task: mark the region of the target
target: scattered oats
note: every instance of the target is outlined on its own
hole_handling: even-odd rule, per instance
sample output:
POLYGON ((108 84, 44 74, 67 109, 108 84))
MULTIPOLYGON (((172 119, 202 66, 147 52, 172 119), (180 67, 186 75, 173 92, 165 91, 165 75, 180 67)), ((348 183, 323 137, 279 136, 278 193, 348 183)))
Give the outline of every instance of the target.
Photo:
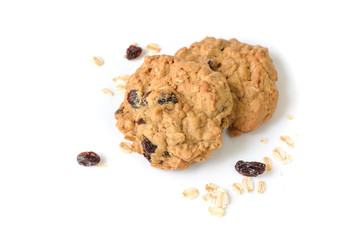
POLYGON ((135 43, 132 43, 129 45, 136 46, 137 48, 138 44, 139 43, 134 42, 135 43))
POLYGON ((288 154, 279 147, 275 148, 272 152, 274 157, 279 160, 284 164, 288 163, 292 161, 292 158, 290 154, 288 154))
POLYGON ((104 94, 111 96, 113 96, 113 92, 105 88, 101 90, 104 94))
POLYGON ((225 190, 220 188, 220 189, 217 190, 216 194, 216 198, 215 205, 220 208, 225 209, 229 202, 229 197, 226 191, 225 190))
POLYGON ((96 165, 95 166, 95 167, 104 168, 105 168, 109 166, 106 164, 98 164, 96 165))
POLYGON ((238 194, 243 194, 244 189, 243 188, 240 183, 234 183, 232 184, 233 190, 234 192, 238 194))
POLYGON ((242 184, 246 191, 248 192, 252 192, 254 189, 254 184, 252 179, 248 177, 244 177, 242 181, 242 184))
POLYGON ((216 192, 208 192, 204 194, 202 198, 203 198, 204 201, 212 200, 210 201, 214 204, 216 203, 216 199, 217 197, 216 192))
POLYGON ((271 171, 272 169, 272 162, 270 158, 269 157, 265 157, 264 156, 263 161, 266 165, 266 169, 264 170, 268 171, 271 171))
POLYGON ((294 141, 288 136, 281 136, 280 139, 281 141, 287 144, 289 148, 294 148, 294 141))
POLYGON ((299 137, 299 135, 297 134, 294 135, 297 137, 299 137))
POLYGON ((257 184, 257 192, 261 194, 264 193, 264 192, 266 188, 265 182, 263 181, 259 181, 257 184))
POLYGON ((293 120, 294 118, 294 116, 289 114, 287 114, 287 118, 290 120, 293 120))
POLYGON ((187 199, 192 199, 196 198, 199 194, 199 191, 195 188, 187 188, 189 189, 185 189, 182 194, 183 194, 183 197, 187 199))
POLYGON ((113 82, 121 81, 126 82, 129 80, 130 76, 128 75, 119 75, 119 76, 112 79, 113 82))
POLYGON ((92 63, 96 65, 97 66, 102 66, 104 64, 104 60, 102 58, 98 56, 95 56, 91 58, 92 63))
POLYGON ((212 192, 218 189, 219 187, 216 185, 212 183, 208 183, 210 184, 206 184, 205 189, 207 192, 212 192))
POLYGON ((208 209, 209 213, 213 216, 220 217, 224 216, 225 211, 224 210, 224 209, 216 207, 209 207, 208 209))
POLYGON ((122 56, 124 57, 122 58, 126 59, 127 58, 126 54, 122 56))
POLYGON ((120 93, 125 93, 126 92, 125 85, 123 84, 119 84, 115 86, 115 90, 120 93))
POLYGON ((266 143, 264 144, 268 143, 269 139, 267 138, 262 139, 259 141, 262 143, 266 143))
POLYGON ((130 143, 125 142, 121 142, 119 145, 120 149, 125 153, 132 153, 133 151, 133 149, 130 143))
POLYGON ((146 49, 151 53, 156 53, 160 52, 161 49, 159 48, 158 44, 152 43, 151 43, 147 45, 146 49))

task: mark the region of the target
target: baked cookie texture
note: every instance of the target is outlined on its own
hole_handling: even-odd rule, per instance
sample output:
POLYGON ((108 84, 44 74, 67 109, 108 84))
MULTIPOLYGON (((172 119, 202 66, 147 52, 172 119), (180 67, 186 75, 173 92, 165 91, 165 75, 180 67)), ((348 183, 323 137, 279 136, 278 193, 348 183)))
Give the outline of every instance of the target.
POLYGON ((175 56, 191 61, 201 62, 209 65, 212 70, 219 72, 225 77, 230 87, 233 98, 234 106, 230 118, 229 134, 233 136, 238 136, 243 133, 251 131, 257 128, 269 119, 276 109, 278 98, 278 91, 274 83, 278 80, 277 72, 269 55, 267 48, 242 43, 234 39, 228 41, 211 37, 207 37, 199 42, 193 43, 189 48, 183 47, 176 52, 175 56))
POLYGON ((130 78, 126 85, 126 91, 124 100, 115 114, 117 128, 125 135, 125 139, 132 141, 132 146, 134 151, 144 155, 149 161, 153 167, 164 169, 186 169, 191 163, 204 161, 218 148, 222 146, 222 132, 229 124, 228 117, 232 111, 233 103, 231 92, 226 80, 220 73, 211 70, 207 64, 192 62, 176 57, 164 55, 146 56, 143 64, 130 78))

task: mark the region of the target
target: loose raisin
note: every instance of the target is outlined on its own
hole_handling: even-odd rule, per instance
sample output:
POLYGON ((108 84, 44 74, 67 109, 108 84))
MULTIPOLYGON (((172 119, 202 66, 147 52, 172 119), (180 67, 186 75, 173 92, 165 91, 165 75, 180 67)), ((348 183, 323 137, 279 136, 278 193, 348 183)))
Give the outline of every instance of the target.
POLYGON ((144 152, 145 159, 146 157, 150 163, 151 161, 151 154, 154 153, 157 147, 157 146, 152 143, 148 138, 144 137, 142 141, 141 142, 144 152))
POLYGON ((240 161, 237 162, 235 166, 236 171, 245 176, 250 177, 255 177, 263 173, 264 173, 266 166, 264 163, 258 162, 245 162, 240 160, 240 161))
POLYGON ((158 103, 162 105, 171 102, 175 104, 178 102, 178 101, 175 94, 173 93, 163 93, 162 92, 161 97, 158 101, 158 103))
POLYGON ((162 155, 164 157, 169 157, 170 155, 168 151, 164 151, 162 155))
POLYGON ((141 105, 144 106, 148 105, 148 103, 146 99, 146 97, 152 92, 150 91, 148 92, 146 92, 143 96, 141 101, 141 105))
POLYGON ((128 93, 127 98, 127 100, 132 107, 135 108, 139 108, 138 103, 139 105, 140 100, 137 93, 139 91, 137 90, 132 90, 128 93))
POLYGON ((81 152, 77 157, 77 161, 80 165, 88 167, 89 166, 93 166, 99 163, 100 162, 100 158, 99 155, 94 152, 81 152))
POLYGON ((140 125, 141 124, 145 124, 146 123, 143 118, 140 118, 135 122, 140 125))
POLYGON ((134 45, 130 45, 126 52, 126 57, 129 61, 130 60, 137 58, 139 55, 140 57, 141 51, 142 53, 142 48, 138 47, 134 45))

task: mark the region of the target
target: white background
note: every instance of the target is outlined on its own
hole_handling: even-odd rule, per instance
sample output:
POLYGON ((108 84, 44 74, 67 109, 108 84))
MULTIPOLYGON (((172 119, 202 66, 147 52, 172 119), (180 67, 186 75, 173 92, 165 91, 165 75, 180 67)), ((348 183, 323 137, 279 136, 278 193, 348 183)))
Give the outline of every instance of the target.
POLYGON ((0 239, 150 239, 312 239, 359 239, 359 128, 359 60, 360 52, 359 21, 359 8, 354 1, 296 1, 158 1, 5 1, 0 1, 0 122, 0 239), (278 87, 280 94, 278 107, 272 119, 255 131, 232 139, 225 134, 223 147, 204 163, 194 164, 186 171, 164 171, 152 168, 142 156, 135 154, 126 155, 117 147, 123 136, 116 128, 113 114, 123 99, 123 95, 117 93, 112 97, 102 94, 100 88, 114 89, 112 78, 122 74, 132 74, 144 59, 128 61, 122 58, 130 43, 137 42, 142 48, 152 42, 160 44, 162 54, 174 54, 179 48, 201 40, 206 36, 229 39, 234 37, 241 41, 268 47, 279 75, 278 87), (267 182, 267 191, 262 195, 255 193, 234 194, 231 189, 232 183, 241 181, 242 177, 233 169, 237 160, 260 160, 265 156, 271 156, 271 150, 278 146, 292 154, 294 161, 286 166, 274 160, 274 171, 255 178, 267 182), (214 182, 229 191, 231 201, 223 218, 211 217, 207 211, 209 204, 201 199, 187 200, 182 197, 182 191, 189 187, 197 187, 203 195, 205 183, 214 182), (76 155, 83 151, 94 151, 101 155, 106 168, 85 168, 77 164, 76 155), (282 135, 289 135, 295 140, 295 148, 291 151, 277 139, 282 135), (88 60, 97 54, 105 60, 103 67, 96 67, 88 60), (261 138, 270 138, 267 144, 260 143, 261 138), (286 114, 294 115, 294 120, 287 120, 286 114))

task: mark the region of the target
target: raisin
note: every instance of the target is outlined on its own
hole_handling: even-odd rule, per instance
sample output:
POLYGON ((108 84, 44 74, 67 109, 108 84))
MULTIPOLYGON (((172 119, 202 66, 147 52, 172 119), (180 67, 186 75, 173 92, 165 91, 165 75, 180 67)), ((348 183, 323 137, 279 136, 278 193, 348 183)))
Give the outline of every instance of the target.
POLYGON ((119 109, 114 113, 117 114, 122 114, 123 113, 123 109, 119 109))
POLYGON ((127 98, 127 100, 132 107, 135 108, 139 108, 138 103, 139 105, 140 100, 137 93, 138 90, 132 90, 128 93, 127 98))
POLYGON ((146 99, 146 97, 152 92, 150 91, 148 92, 146 92, 143 96, 141 101, 141 105, 144 106, 148 105, 148 103, 146 99))
POLYGON ((235 166, 236 171, 245 176, 250 177, 255 177, 265 172, 266 164, 259 162, 245 162, 240 160, 240 161, 237 162, 235 166))
POLYGON ((77 156, 77 160, 78 164, 82 165, 83 166, 87 166, 85 167, 97 165, 100 161, 100 159, 99 155, 94 152, 82 152, 77 156))
POLYGON ((169 157, 170 155, 168 151, 164 151, 162 155, 164 157, 169 157))
POLYGON ((128 49, 126 51, 126 57, 129 61, 130 60, 137 58, 139 55, 140 57, 141 51, 142 53, 142 48, 138 47, 134 45, 130 45, 128 49))
POLYGON ((154 153, 157 147, 157 146, 152 143, 148 138, 144 137, 142 141, 141 142, 144 152, 145 159, 146 157, 150 163, 151 161, 151 154, 154 153))
POLYGON ((145 124, 146 123, 143 118, 140 118, 135 122, 140 125, 141 124, 145 124))
POLYGON ((220 68, 221 67, 221 63, 220 62, 217 66, 217 68, 220 68))
POLYGON ((173 93, 162 93, 161 95, 161 99, 158 100, 158 103, 162 105, 171 102, 175 104, 178 102, 178 101, 175 94, 173 93))

